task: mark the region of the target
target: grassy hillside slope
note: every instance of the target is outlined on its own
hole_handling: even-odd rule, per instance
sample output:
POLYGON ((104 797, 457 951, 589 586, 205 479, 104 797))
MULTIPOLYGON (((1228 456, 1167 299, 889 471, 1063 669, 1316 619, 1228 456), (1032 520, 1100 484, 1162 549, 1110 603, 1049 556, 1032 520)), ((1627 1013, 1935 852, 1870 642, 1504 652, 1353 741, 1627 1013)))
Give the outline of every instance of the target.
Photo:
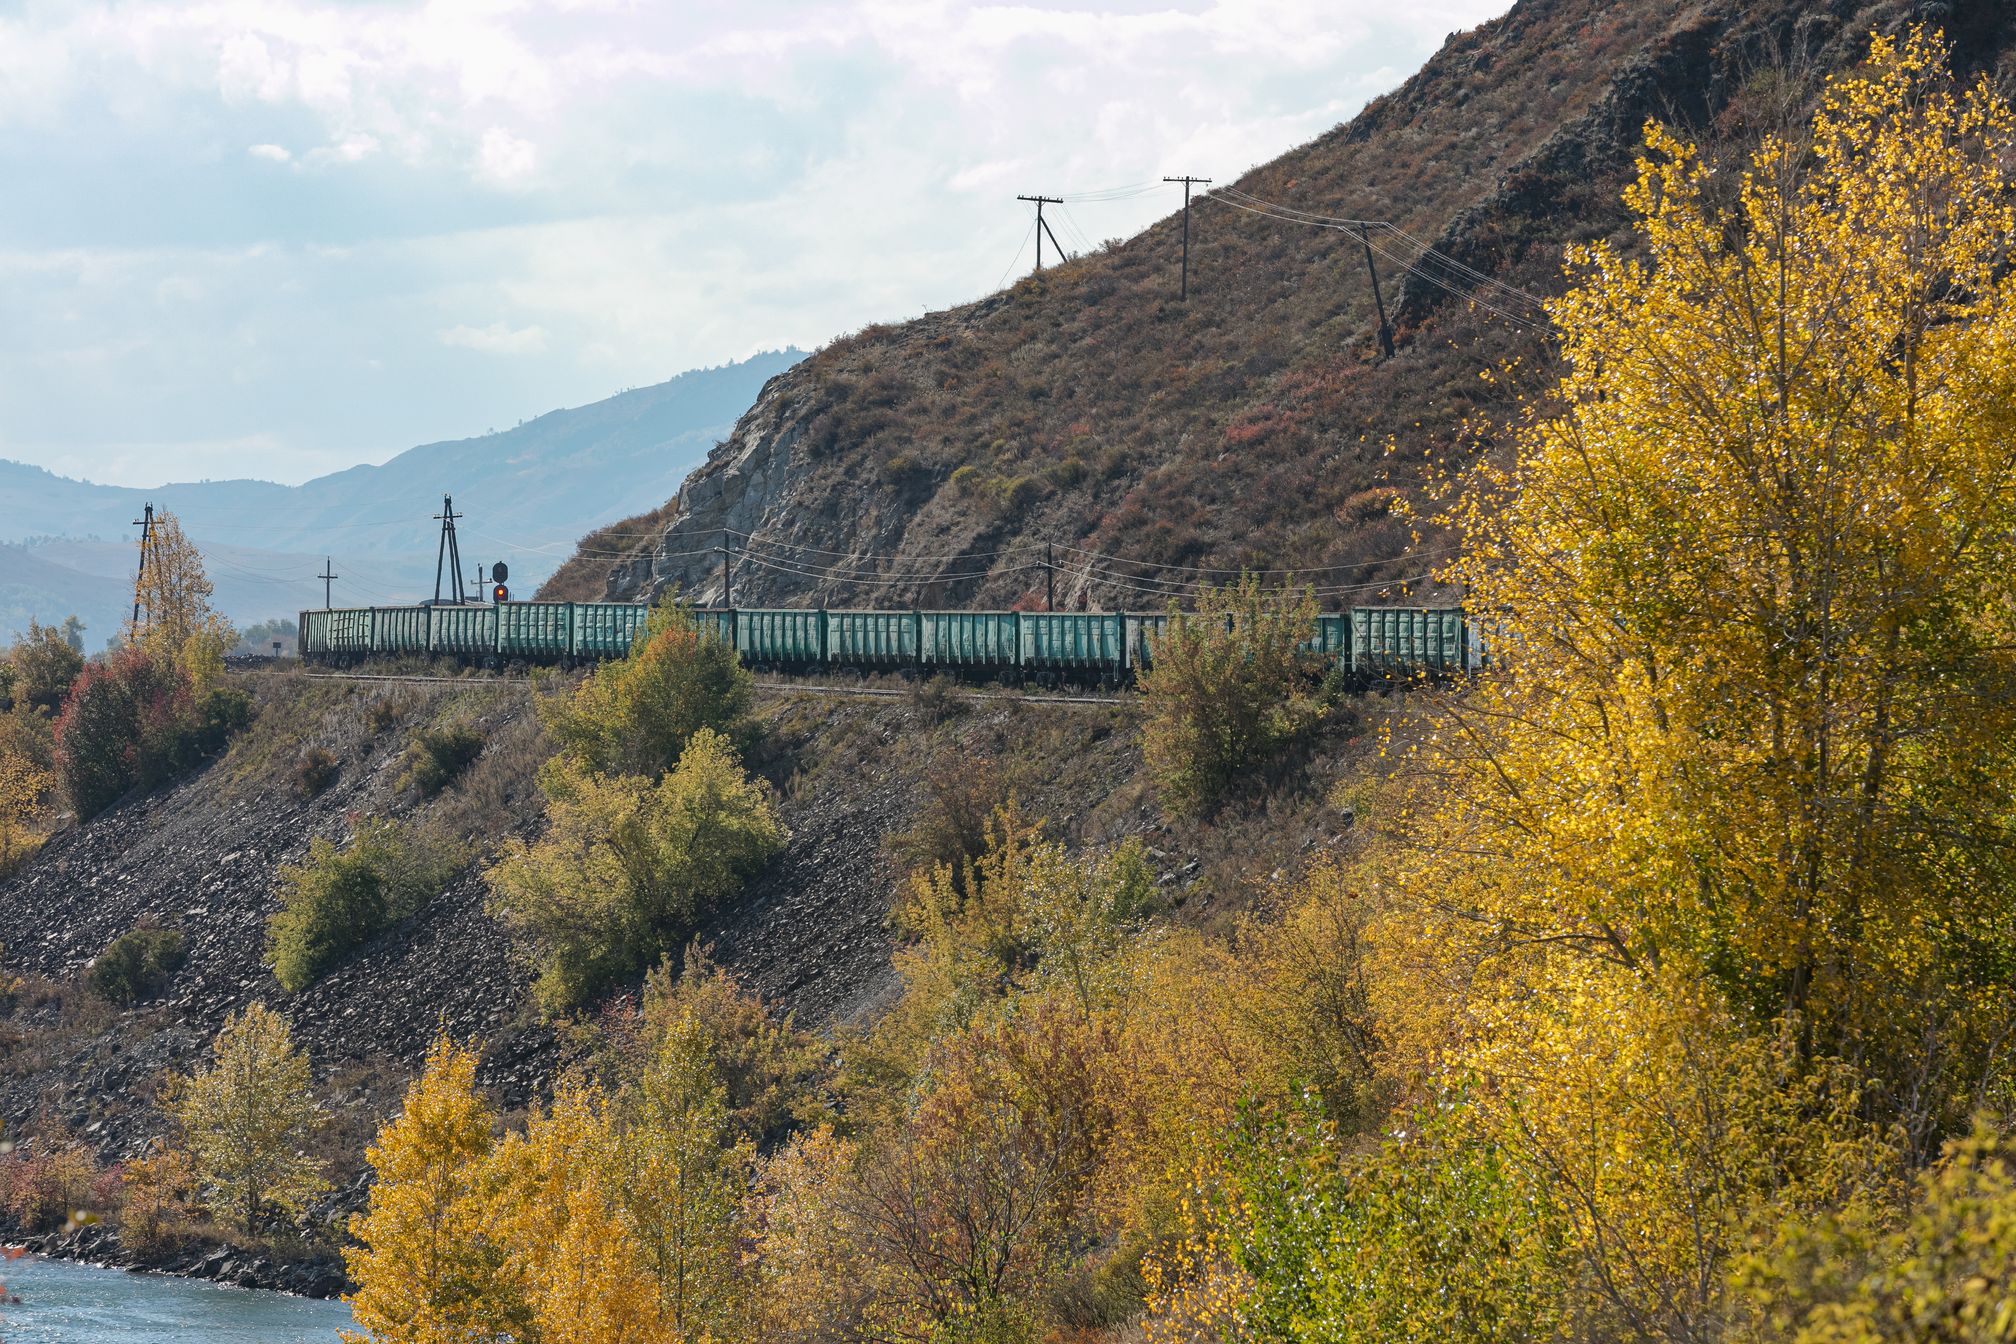
POLYGON ((1316 214, 1392 222, 1373 237, 1399 351, 1381 361, 1362 244, 1354 233, 1257 215, 1216 194, 1195 206, 1191 302, 1176 302, 1179 217, 968 306, 840 338, 778 380, 670 505, 590 538, 547 590, 558 596, 634 595, 670 584, 716 599, 723 540, 737 545, 736 597, 747 602, 1011 603, 1042 591, 1042 544, 1059 544, 1060 596, 1116 606, 1157 605, 1186 580, 1156 566, 1308 568, 1336 602, 1394 600, 1447 544, 1393 515, 1395 501, 1418 490, 1426 461, 1474 451, 1465 418, 1510 410, 1522 380, 1485 384, 1479 372, 1509 360, 1545 366, 1545 324, 1535 304, 1476 275, 1540 296, 1558 290, 1563 245, 1613 233, 1624 219, 1618 197, 1647 117, 1667 118, 1712 141, 1739 137, 1787 96, 1775 62, 1824 71, 1858 60, 1869 32, 1923 19, 1947 27, 1963 70, 1996 64, 2009 41, 2011 15, 1991 0, 1907 4, 1906 0, 1725 0, 1676 5, 1645 0, 1521 0, 1504 18, 1454 37, 1415 77, 1348 123, 1229 184, 1253 198, 1316 214))

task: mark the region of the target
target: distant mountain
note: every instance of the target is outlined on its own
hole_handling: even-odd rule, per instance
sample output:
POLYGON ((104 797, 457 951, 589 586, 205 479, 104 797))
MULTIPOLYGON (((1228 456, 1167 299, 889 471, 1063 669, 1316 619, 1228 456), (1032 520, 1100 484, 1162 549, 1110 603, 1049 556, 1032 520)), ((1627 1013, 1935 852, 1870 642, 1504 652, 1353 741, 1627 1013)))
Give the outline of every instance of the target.
POLYGON ((665 500, 752 404, 765 383, 804 357, 795 349, 680 376, 576 409, 554 411, 502 432, 415 447, 380 465, 355 467, 294 486, 243 480, 172 484, 148 490, 92 485, 19 463, 0 461, 0 640, 35 620, 52 622, 74 612, 85 620, 93 649, 116 631, 129 602, 136 519, 146 503, 174 512, 204 553, 221 611, 242 624, 322 604, 322 560, 334 559, 338 605, 408 600, 433 594, 441 497, 454 497, 465 577, 478 563, 509 562, 513 592, 527 597, 574 549, 582 535, 665 500))

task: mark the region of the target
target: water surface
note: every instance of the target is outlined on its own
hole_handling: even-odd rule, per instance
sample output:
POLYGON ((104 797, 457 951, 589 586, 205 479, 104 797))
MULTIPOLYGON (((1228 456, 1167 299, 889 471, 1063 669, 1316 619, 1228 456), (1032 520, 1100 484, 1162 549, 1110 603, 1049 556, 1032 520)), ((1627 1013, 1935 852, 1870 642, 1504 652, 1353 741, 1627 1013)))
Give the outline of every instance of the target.
POLYGON ((0 1265, 0 1278, 22 1304, 0 1309, 0 1340, 7 1344, 337 1344, 337 1328, 351 1324, 351 1312, 339 1302, 318 1301, 155 1274, 139 1274, 26 1256, 0 1265))

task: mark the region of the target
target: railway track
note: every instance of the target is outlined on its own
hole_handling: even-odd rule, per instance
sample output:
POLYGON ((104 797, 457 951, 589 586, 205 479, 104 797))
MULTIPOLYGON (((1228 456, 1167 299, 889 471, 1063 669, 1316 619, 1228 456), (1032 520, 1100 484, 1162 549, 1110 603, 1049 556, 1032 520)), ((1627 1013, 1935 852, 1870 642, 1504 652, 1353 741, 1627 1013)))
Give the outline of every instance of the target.
MULTIPOLYGON (((1133 697, 1124 694, 1070 695, 1048 692, 982 691, 961 688, 947 692, 954 698, 970 702, 1009 702, 1113 707, 1128 703, 1133 697)), ((514 684, 530 688, 530 678, 492 676, 470 677, 431 676, 414 674, 368 674, 326 670, 302 674, 308 678, 370 683, 399 683, 455 685, 514 684)), ((755 685, 759 693, 896 700, 915 694, 910 688, 821 685, 756 678, 755 685)))

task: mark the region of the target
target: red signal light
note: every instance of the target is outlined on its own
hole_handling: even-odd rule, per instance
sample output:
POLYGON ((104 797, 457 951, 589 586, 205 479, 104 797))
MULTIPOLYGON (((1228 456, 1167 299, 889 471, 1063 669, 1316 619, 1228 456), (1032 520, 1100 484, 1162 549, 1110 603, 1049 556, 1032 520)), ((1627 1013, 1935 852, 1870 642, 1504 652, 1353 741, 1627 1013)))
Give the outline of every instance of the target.
POLYGON ((493 602, 503 604, 509 602, 509 591, 506 585, 499 583, 493 586, 492 593, 493 602))

